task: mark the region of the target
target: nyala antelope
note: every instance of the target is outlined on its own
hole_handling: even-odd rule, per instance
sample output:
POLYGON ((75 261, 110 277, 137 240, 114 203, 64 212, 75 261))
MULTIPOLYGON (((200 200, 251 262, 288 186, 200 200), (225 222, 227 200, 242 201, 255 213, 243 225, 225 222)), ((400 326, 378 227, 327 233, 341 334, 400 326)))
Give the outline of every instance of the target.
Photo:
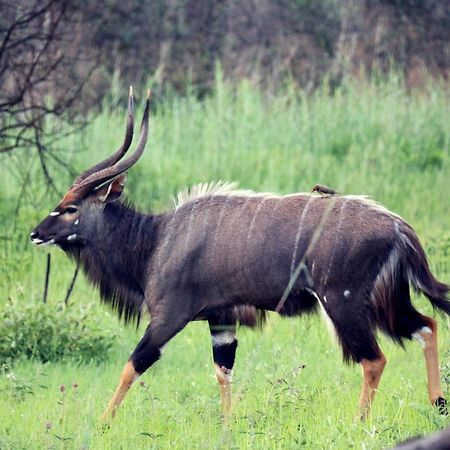
POLYGON ((429 400, 444 414, 446 410, 444 395, 440 384, 436 320, 418 312, 411 303, 409 285, 424 294, 435 308, 450 315, 449 286, 436 280, 429 268, 425 254, 414 231, 402 218, 363 196, 306 194, 302 193, 281 196, 238 190, 225 183, 199 185, 178 195, 175 208, 160 215, 145 215, 119 200, 124 189, 127 171, 137 162, 144 150, 148 135, 149 99, 146 104, 136 150, 127 159, 123 159, 132 141, 134 106, 130 89, 125 139, 113 155, 80 174, 60 203, 31 233, 31 241, 38 246, 55 244, 80 263, 91 282, 99 288, 103 300, 110 303, 126 321, 138 319, 144 310, 150 313, 151 321, 124 368, 117 388, 103 416, 106 420, 113 416, 133 382, 159 359, 166 343, 193 320, 207 320, 210 329, 215 370, 220 387, 223 413, 226 418, 230 413, 232 372, 237 344, 236 325, 256 326, 266 311, 276 311, 284 317, 321 310, 334 329, 345 360, 359 363, 362 368, 362 388, 359 400, 359 416, 364 419, 368 413, 387 360, 377 343, 376 332, 381 330, 399 344, 414 338, 422 344, 426 364, 429 400))

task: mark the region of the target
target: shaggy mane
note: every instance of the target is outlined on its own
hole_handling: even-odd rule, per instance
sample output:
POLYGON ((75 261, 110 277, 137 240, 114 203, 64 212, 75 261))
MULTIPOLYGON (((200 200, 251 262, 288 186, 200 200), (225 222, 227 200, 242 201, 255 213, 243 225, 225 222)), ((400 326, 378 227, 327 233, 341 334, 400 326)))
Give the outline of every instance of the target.
POLYGON ((234 182, 227 182, 220 180, 216 182, 202 183, 187 188, 177 194, 176 199, 174 196, 173 200, 176 208, 178 208, 185 204, 197 199, 205 197, 218 196, 253 197, 280 197, 270 193, 259 193, 251 190, 239 189, 237 188, 238 184, 234 182))
MULTIPOLYGON (((200 183, 184 189, 177 194, 173 199, 174 204, 177 209, 186 204, 197 199, 214 196, 250 197, 271 198, 279 198, 279 199, 297 196, 303 196, 322 197, 321 194, 314 192, 288 194, 283 196, 266 192, 256 192, 251 190, 239 189, 237 182, 227 182, 221 180, 214 182, 210 182, 200 183)), ((343 195, 337 194, 332 196, 355 201, 360 203, 370 208, 391 216, 392 218, 397 219, 404 220, 404 219, 367 195, 343 195)))

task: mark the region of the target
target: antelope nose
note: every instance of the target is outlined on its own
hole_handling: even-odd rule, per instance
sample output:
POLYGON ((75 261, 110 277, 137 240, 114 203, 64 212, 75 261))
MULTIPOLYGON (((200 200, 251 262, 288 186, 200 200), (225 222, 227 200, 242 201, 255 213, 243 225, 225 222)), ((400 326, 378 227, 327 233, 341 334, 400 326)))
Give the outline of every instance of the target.
POLYGON ((34 231, 30 233, 30 239, 32 240, 36 238, 37 238, 38 235, 37 232, 34 231))

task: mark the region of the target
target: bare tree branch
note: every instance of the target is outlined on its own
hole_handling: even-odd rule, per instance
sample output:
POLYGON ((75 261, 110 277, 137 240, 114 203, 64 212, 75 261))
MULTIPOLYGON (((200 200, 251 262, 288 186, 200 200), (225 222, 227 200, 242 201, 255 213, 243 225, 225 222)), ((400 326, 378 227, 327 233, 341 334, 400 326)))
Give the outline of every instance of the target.
POLYGON ((75 0, 49 0, 44 2, 37 0, 18 0, 14 3, 0 0, 0 9, 2 13, 0 20, 0 84, 2 88, 0 92, 0 153, 7 153, 31 147, 35 149, 47 186, 56 190, 47 161, 50 156, 53 163, 66 169, 70 166, 60 158, 54 155, 54 146, 59 138, 83 126, 84 120, 81 114, 77 116, 76 111, 81 112, 82 102, 80 93, 95 68, 93 53, 88 50, 80 24, 83 23, 83 15, 75 0), (55 135, 53 124, 59 123, 58 129, 64 131, 55 135), (77 102, 79 107, 69 111, 77 102))

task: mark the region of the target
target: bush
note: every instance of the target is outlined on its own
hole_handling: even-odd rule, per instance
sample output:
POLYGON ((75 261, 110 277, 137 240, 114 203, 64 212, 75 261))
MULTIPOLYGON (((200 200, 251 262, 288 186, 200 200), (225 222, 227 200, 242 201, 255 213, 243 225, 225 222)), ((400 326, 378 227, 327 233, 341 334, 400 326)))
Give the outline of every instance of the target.
POLYGON ((70 359, 82 362, 101 362, 107 358, 115 339, 115 333, 110 330, 104 328, 99 320, 92 314, 93 308, 88 305, 79 306, 75 305, 66 306, 62 304, 57 305, 38 303, 34 304, 30 303, 24 304, 10 300, 0 311, 0 363, 6 363, 21 359, 32 359, 44 362, 70 359))

